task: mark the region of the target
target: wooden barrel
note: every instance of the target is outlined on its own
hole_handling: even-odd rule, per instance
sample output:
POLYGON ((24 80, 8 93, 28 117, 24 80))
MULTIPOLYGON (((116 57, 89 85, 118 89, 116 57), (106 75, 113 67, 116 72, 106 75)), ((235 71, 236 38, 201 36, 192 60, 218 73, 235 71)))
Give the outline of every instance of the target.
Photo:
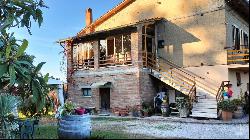
POLYGON ((59 125, 58 132, 59 139, 85 139, 89 137, 90 137, 91 129, 91 122, 90 117, 88 114, 85 114, 81 115, 71 115, 62 117, 59 121, 59 125))

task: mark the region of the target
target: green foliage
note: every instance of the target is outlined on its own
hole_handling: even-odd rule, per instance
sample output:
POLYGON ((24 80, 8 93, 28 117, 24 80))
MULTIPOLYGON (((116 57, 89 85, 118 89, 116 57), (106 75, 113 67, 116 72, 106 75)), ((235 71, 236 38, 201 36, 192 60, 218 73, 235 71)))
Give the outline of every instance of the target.
POLYGON ((10 138, 14 138, 14 135, 12 133, 17 127, 17 126, 14 121, 14 115, 12 114, 19 104, 19 100, 18 97, 13 96, 5 93, 1 93, 0 96, 0 131, 1 129, 4 135, 4 138, 8 139, 10 138))
POLYGON ((176 101, 177 105, 176 108, 178 109, 189 108, 189 103, 188 99, 187 99, 184 97, 176 97, 176 101))
POLYGON ((19 101, 17 97, 7 94, 5 94, 1 93, 0 96, 0 118, 2 118, 3 120, 3 118, 8 116, 9 114, 13 112, 15 108, 19 105, 19 101))
POLYGON ((223 111, 233 112, 236 108, 235 104, 233 102, 229 100, 226 100, 222 101, 217 104, 219 110, 220 109, 223 111))
POLYGON ((231 102, 236 106, 243 106, 244 102, 240 99, 233 99, 231 102))
POLYGON ((29 33, 32 33, 30 32, 31 24, 31 19, 32 17, 34 21, 38 23, 39 27, 43 21, 42 12, 40 8, 47 7, 44 3, 43 0, 36 1, 32 0, 1 0, 0 3, 1 10, 0 11, 0 30, 4 30, 7 28, 19 26, 28 28, 29 33))
POLYGON ((23 102, 27 101, 31 101, 25 108, 21 108, 29 112, 30 116, 36 115, 44 111, 44 106, 50 102, 49 98, 47 97, 48 91, 48 87, 47 83, 49 74, 43 76, 40 71, 45 62, 40 63, 36 66, 33 65, 34 56, 27 55, 25 52, 27 48, 29 43, 26 39, 18 40, 14 37, 14 33, 8 33, 8 30, 13 27, 23 27, 27 28, 30 34, 31 22, 32 18, 40 27, 43 20, 41 8, 45 7, 47 8, 42 0, 37 1, 33 0, 1 0, 0 3, 0 67, 0 90, 8 93, 18 95, 22 97, 23 102))
POLYGON ((65 106, 59 107, 58 112, 59 110, 59 115, 58 113, 59 116, 57 117, 60 117, 68 115, 74 115, 75 113, 76 105, 70 101, 67 102, 63 105, 65 106))

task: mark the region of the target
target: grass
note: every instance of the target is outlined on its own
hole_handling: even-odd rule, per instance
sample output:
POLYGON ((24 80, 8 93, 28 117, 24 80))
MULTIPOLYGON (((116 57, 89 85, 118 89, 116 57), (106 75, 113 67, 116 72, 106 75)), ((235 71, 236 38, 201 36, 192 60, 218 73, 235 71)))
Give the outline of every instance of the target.
POLYGON ((36 128, 34 138, 37 139, 58 139, 57 130, 57 126, 38 126, 40 127, 36 128))
MULTIPOLYGON (((90 139, 140 139, 144 138, 149 139, 154 137, 150 137, 141 135, 132 134, 128 134, 121 132, 111 131, 97 130, 93 130, 90 139)), ((58 139, 57 128, 57 126, 41 126, 37 128, 36 127, 34 138, 37 139, 58 139)))

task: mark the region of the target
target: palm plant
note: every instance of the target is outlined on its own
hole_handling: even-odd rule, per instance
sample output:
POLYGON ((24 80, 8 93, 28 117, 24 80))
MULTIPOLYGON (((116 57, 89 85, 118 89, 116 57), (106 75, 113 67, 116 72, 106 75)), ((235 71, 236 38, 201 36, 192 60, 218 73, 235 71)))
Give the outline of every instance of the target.
POLYGON ((1 92, 0 99, 0 127, 2 131, 3 129, 3 137, 6 138, 10 138, 12 137, 11 132, 15 130, 14 129, 18 128, 17 127, 17 126, 13 120, 14 115, 12 114, 16 111, 17 107, 19 104, 20 103, 17 97, 7 94, 2 94, 1 92))

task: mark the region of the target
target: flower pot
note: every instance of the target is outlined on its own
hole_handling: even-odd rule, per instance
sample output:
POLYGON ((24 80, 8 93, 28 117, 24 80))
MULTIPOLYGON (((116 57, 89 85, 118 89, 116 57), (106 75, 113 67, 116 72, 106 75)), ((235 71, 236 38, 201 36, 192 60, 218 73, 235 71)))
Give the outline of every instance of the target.
POLYGON ((62 117, 58 124, 59 126, 58 131, 58 135, 59 139, 86 139, 90 137, 91 129, 91 120, 89 115, 85 114, 83 115, 70 115, 62 117))
POLYGON ((138 114, 139 117, 143 118, 144 117, 142 111, 139 111, 138 114))
POLYGON ((120 115, 119 111, 115 111, 117 112, 114 112, 115 116, 119 116, 120 115))
POLYGON ((232 117, 233 113, 231 112, 226 111, 222 111, 222 117, 223 121, 231 121, 232 119, 232 117))
POLYGON ((243 108, 244 107, 238 106, 236 111, 233 112, 233 118, 238 119, 238 118, 242 118, 244 114, 243 112, 243 108))
POLYGON ((186 118, 188 115, 188 109, 186 108, 183 108, 179 109, 179 116, 182 118, 186 118))
POLYGON ((143 112, 144 116, 144 117, 148 117, 148 115, 149 117, 148 112, 143 112))
POLYGON ((138 117, 139 116, 138 112, 132 112, 132 116, 134 117, 138 117))

